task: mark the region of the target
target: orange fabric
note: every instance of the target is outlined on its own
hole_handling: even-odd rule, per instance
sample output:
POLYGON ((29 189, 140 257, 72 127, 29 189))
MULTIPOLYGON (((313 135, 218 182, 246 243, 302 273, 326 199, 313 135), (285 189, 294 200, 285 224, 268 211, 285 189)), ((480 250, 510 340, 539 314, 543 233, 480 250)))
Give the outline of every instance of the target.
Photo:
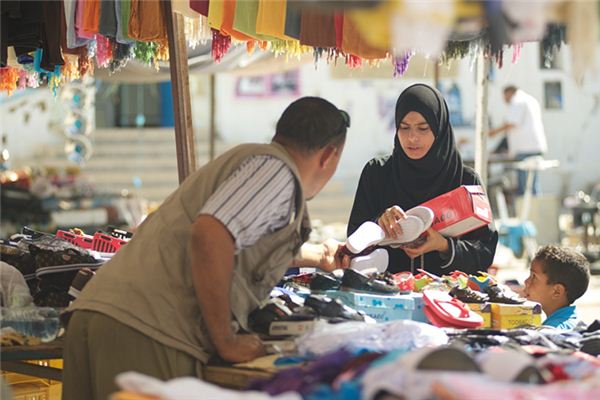
POLYGON ((129 28, 128 35, 133 39, 141 41, 156 41, 167 40, 167 33, 165 19, 163 9, 160 0, 131 0, 131 13, 129 23, 129 28))
POLYGON ((342 51, 347 54, 352 54, 367 60, 382 59, 387 57, 387 51, 375 48, 369 45, 361 36, 359 31, 351 19, 343 17, 343 28, 342 51))
POLYGON ((223 22, 221 27, 221 31, 230 36, 234 39, 245 41, 253 40, 253 38, 249 36, 237 31, 233 28, 234 18, 235 18, 236 0, 224 0, 223 7, 223 22))
POLYGON ((97 34, 99 30, 100 8, 100 0, 86 0, 79 4, 83 4, 83 15, 82 26, 83 30, 89 33, 97 34))
POLYGON ((260 34, 267 35, 283 40, 294 40, 285 34, 285 27, 287 3, 285 0, 259 0, 258 7, 258 12, 256 24, 256 32, 260 34))

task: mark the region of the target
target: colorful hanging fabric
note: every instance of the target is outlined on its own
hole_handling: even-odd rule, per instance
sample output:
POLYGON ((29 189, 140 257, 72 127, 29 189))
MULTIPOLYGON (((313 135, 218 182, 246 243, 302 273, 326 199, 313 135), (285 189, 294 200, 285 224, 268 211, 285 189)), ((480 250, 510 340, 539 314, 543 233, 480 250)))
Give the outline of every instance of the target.
POLYGON ((293 40, 293 38, 285 34, 286 13, 287 3, 285 0, 258 0, 258 6, 256 22, 256 33, 269 36, 283 40, 293 40))
POLYGON ((200 16, 196 11, 191 8, 189 0, 171 0, 171 4, 172 12, 177 13, 185 17, 190 18, 196 18, 200 16))
MULTIPOLYGON (((220 62, 225 54, 228 52, 231 46, 231 37, 223 34, 219 31, 213 28, 212 33, 213 33, 211 54, 215 62, 220 62)), ((212 8, 212 2, 211 5, 212 8)))
POLYGON ((7 92, 10 96, 17 88, 17 83, 19 79, 19 69, 12 67, 5 67, 0 69, 0 91, 7 92))
POLYGON ((96 61, 98 66, 102 68, 108 67, 113 58, 112 51, 112 47, 107 37, 100 35, 96 35, 96 61))
POLYGON ((387 50, 391 48, 391 33, 390 29, 391 23, 391 18, 399 9, 399 2, 385 1, 374 7, 356 10, 349 10, 344 13, 345 18, 350 18, 363 39, 368 45, 381 50, 387 50))
POLYGON ((443 52, 445 45, 452 30, 453 24, 455 20, 455 6, 453 2, 403 2, 401 8, 391 16, 392 32, 392 41, 391 46, 398 55, 402 55, 407 51, 411 51, 417 49, 424 54, 436 58, 443 52))
POLYGON ((366 60, 382 59, 387 57, 387 52, 369 46, 362 38, 359 31, 356 28, 352 20, 344 18, 343 23, 343 28, 342 51, 346 54, 352 54, 366 60))
POLYGON ((131 0, 131 13, 129 21, 129 29, 128 36, 136 40, 149 42, 152 41, 162 41, 167 40, 167 32, 164 11, 160 0, 131 0))
POLYGON ((132 43, 132 40, 129 36, 129 24, 131 12, 131 0, 117 0, 115 4, 116 9, 117 25, 117 41, 121 43, 132 43))
POLYGON ((315 47, 330 48, 336 48, 336 37, 333 12, 327 12, 310 8, 307 9, 303 10, 301 15, 300 36, 300 43, 303 45, 307 45, 315 47))
POLYGON ((209 0, 189 0, 190 8, 191 8, 195 11, 206 17, 208 17, 209 9, 209 0))
POLYGON ((409 62, 415 52, 408 52, 403 55, 398 57, 394 57, 393 62, 394 67, 394 71, 393 75, 395 78, 404 76, 408 68, 409 62))
POLYGON ((271 40, 272 37, 260 34, 257 31, 257 26, 258 10, 259 4, 258 0, 242 0, 236 2, 233 24, 233 29, 236 31, 246 35, 255 40, 271 40))
POLYGON ((220 30, 223 24, 224 4, 224 0, 210 0, 210 5, 208 9, 208 17, 207 15, 209 26, 214 29, 220 30))
POLYGON ((253 40, 253 38, 236 30, 233 25, 234 23, 235 13, 237 0, 224 0, 223 7, 223 20, 221 28, 222 32, 230 36, 234 39, 242 41, 248 41, 253 40))
POLYGON ((340 12, 336 12, 334 16, 334 26, 336 38, 336 48, 341 51, 342 51, 343 43, 343 29, 344 13, 340 12))
POLYGON ((76 34, 79 38, 93 40, 94 34, 85 30, 84 27, 84 20, 85 0, 77 0, 76 6, 75 19, 75 28, 76 34))
POLYGON ((64 0, 64 2, 60 2, 64 7, 64 23, 66 38, 66 46, 63 46, 63 51, 67 52, 71 49, 74 49, 86 45, 90 39, 86 39, 78 36, 76 33, 75 22, 76 16, 77 0, 64 0))
POLYGON ((83 8, 82 13, 82 29, 90 34, 95 34, 99 32, 100 8, 100 0, 86 0, 81 3, 83 8))
POLYGON ((124 44, 117 42, 112 42, 111 40, 113 58, 109 65, 109 69, 111 72, 115 72, 124 67, 133 56, 133 44, 124 44))
POLYGON ((297 3, 288 2, 286 9, 285 30, 284 32, 286 36, 294 38, 299 40, 300 38, 301 20, 302 12, 297 3))
POLYGON ((184 24, 184 28, 185 34, 188 44, 192 49, 196 48, 198 44, 206 44, 212 37, 212 33, 207 21, 207 18, 203 16, 199 16, 198 18, 185 18, 184 24))
POLYGON ((100 3, 100 5, 99 33, 103 36, 113 38, 117 38, 117 31, 118 23, 117 25, 116 0, 102 0, 100 3))

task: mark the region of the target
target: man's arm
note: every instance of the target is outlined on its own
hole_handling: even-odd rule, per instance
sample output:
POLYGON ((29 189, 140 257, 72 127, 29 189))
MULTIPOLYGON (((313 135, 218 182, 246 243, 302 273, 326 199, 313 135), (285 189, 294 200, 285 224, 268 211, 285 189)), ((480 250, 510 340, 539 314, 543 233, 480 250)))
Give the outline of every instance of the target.
POLYGON ((220 221, 210 215, 200 215, 192 225, 191 230, 191 259, 192 277, 197 299, 212 342, 221 358, 233 362, 242 362, 251 360, 264 354, 264 347, 256 335, 235 334, 231 329, 230 291, 234 262, 235 246, 234 241, 230 233, 220 221))
POLYGON ((504 123, 504 124, 497 128, 488 131, 488 135, 491 137, 492 137, 500 133, 507 131, 509 131, 515 127, 515 125, 511 123, 504 123))
POLYGON ((329 239, 322 244, 314 244, 306 243, 302 246, 298 255, 293 262, 293 267, 317 267, 326 272, 331 272, 336 269, 347 269, 350 263, 350 258, 342 252, 343 244, 332 239, 329 239))

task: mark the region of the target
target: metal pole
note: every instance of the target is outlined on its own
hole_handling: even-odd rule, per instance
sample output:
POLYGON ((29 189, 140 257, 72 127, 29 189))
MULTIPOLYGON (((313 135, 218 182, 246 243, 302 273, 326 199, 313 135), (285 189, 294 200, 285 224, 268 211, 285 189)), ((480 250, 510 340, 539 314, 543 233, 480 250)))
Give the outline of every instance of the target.
POLYGON ((194 172, 196 168, 195 145, 192 121, 188 71, 187 46, 185 37, 183 16, 177 13, 172 13, 171 0, 162 0, 163 9, 166 21, 169 47, 169 60, 172 88, 175 128, 175 135, 179 182, 183 182, 190 173, 194 172))
POLYGON ((478 53, 476 72, 477 94, 475 134, 475 170, 480 177, 484 186, 487 185, 488 156, 487 151, 487 137, 488 117, 487 113, 488 99, 488 84, 489 60, 485 59, 482 48, 478 53))

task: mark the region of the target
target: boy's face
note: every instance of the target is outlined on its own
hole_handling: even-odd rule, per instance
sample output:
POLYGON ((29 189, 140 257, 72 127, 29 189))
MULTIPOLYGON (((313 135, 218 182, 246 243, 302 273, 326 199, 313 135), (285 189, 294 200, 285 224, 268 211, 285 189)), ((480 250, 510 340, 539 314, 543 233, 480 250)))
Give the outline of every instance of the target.
POLYGON ((547 275, 544 271, 540 262, 534 260, 531 265, 529 277, 525 280, 525 288, 524 292, 526 299, 537 302, 541 304, 543 309, 547 306, 553 305, 562 299, 557 298, 557 292, 555 286, 561 284, 549 284, 547 275))

